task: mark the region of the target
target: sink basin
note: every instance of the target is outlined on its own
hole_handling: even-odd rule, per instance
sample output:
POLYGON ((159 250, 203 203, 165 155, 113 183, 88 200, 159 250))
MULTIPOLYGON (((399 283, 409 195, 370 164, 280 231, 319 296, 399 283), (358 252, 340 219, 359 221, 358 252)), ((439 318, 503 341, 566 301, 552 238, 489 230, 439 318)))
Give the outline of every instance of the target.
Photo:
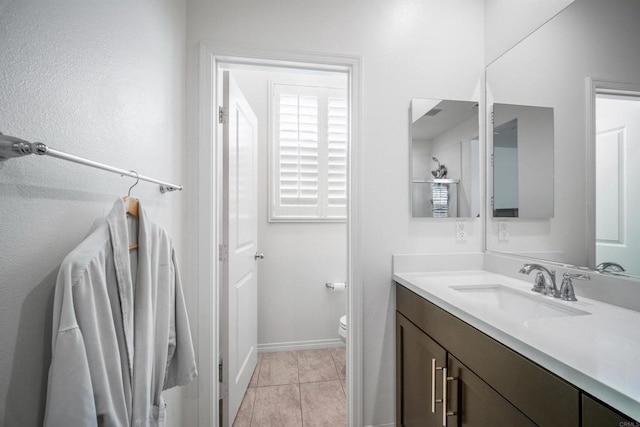
POLYGON ((524 320, 542 318, 588 315, 590 313, 571 306, 565 303, 558 302, 538 294, 529 293, 498 284, 466 285, 451 286, 449 287, 467 296, 488 309, 494 309, 503 311, 513 319, 518 320, 524 320))

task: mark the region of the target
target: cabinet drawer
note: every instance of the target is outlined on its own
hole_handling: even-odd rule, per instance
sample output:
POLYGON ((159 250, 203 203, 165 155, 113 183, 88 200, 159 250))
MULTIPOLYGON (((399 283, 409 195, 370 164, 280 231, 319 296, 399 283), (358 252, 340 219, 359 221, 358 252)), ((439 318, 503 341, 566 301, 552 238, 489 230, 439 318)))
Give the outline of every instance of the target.
POLYGON ((553 374, 437 306, 397 283, 396 288, 397 310, 410 320, 459 360, 538 425, 554 427, 579 427, 580 399, 579 390, 553 374))

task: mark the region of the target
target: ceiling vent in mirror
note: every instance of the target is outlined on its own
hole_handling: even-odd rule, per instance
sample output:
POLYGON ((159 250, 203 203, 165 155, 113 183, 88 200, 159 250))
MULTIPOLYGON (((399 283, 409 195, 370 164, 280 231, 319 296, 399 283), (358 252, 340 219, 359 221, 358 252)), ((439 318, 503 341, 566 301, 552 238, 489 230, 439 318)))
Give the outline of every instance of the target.
POLYGON ((423 115, 425 116, 434 116, 441 112, 442 110, 443 109, 434 108, 428 111, 428 112, 423 115))

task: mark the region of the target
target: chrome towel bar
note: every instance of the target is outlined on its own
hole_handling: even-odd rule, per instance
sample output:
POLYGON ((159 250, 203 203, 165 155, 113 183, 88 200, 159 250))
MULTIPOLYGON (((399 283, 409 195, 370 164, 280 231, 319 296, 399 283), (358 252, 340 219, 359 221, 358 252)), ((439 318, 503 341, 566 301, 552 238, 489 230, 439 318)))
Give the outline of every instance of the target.
POLYGON ((60 151, 50 148, 46 144, 39 142, 31 142, 0 133, 0 161, 16 157, 20 157, 32 154, 44 155, 84 165, 122 175, 157 184, 160 186, 161 193, 183 189, 183 185, 174 184, 153 178, 138 174, 134 171, 122 169, 107 165, 60 151))

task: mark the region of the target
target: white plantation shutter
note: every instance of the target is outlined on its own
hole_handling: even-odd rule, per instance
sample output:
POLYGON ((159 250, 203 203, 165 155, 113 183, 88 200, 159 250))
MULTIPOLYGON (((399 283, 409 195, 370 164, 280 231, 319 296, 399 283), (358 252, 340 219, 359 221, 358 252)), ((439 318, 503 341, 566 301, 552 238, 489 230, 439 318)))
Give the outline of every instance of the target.
POLYGON ((279 100, 278 129, 278 141, 280 173, 278 177, 279 181, 279 193, 280 203, 284 205, 318 205, 318 100, 315 96, 281 95, 279 100))
POLYGON ((338 207, 336 214, 344 213, 346 208, 347 196, 347 167, 348 133, 348 106, 344 91, 334 91, 331 92, 343 92, 342 94, 331 93, 328 99, 328 149, 327 172, 328 176, 327 183, 327 196, 329 208, 338 207), (330 96, 332 95, 343 95, 341 96, 330 96))
POLYGON ((273 122, 270 174, 270 221, 321 221, 344 220, 346 216, 347 183, 348 121, 348 106, 346 98, 346 90, 320 87, 272 84, 273 103, 271 115, 273 122))

